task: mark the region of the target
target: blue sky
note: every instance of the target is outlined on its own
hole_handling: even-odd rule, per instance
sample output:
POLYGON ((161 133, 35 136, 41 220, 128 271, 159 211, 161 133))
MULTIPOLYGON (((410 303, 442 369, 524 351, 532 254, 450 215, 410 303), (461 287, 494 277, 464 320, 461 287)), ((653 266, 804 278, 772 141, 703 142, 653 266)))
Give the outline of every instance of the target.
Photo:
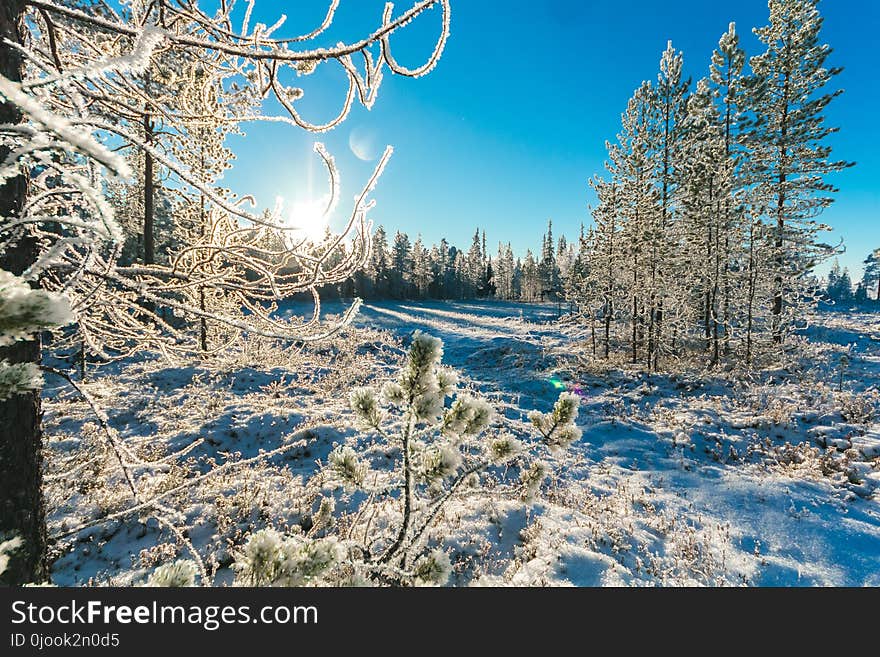
MULTIPOLYGON (((279 195, 290 203, 304 203, 325 193, 325 175, 311 150, 314 140, 322 140, 336 159, 342 175, 342 202, 333 223, 337 226, 375 164, 356 157, 351 147, 370 157, 388 143, 396 152, 373 197, 378 202, 371 219, 393 233, 398 228, 433 243, 443 237, 466 248, 477 225, 485 228, 493 252, 499 241, 510 241, 518 254, 538 247, 548 218, 554 221, 554 234, 576 235, 582 221, 589 222, 588 205, 594 200, 586 181, 603 167, 606 140, 618 133, 621 110, 642 79, 655 79, 660 56, 669 38, 684 53, 686 73, 696 79, 707 73, 710 54, 730 21, 736 21, 747 55, 758 54, 759 45, 750 28, 767 23, 767 0, 743 0, 733 3, 631 1, 623 3, 558 0, 453 0, 452 34, 440 65, 428 76, 416 80, 387 75, 371 113, 357 106, 344 125, 319 137, 279 124, 246 126, 247 136, 231 140, 238 161, 223 183, 240 193, 253 193, 267 206, 279 195)), ((829 124, 842 127, 832 141, 835 157, 857 162, 857 166, 830 179, 840 190, 836 204, 821 217, 848 246, 840 262, 858 273, 866 253, 880 245, 880 132, 875 115, 880 102, 876 71, 876 36, 880 23, 880 4, 869 0, 824 1, 819 5, 826 20, 822 38, 834 48, 830 64, 846 68, 835 82, 847 91, 827 110, 829 124)), ((316 123, 334 116, 344 96, 344 77, 332 64, 299 81, 305 90, 299 111, 316 123)), ((377 27, 385 0, 342 0, 335 25, 320 45, 353 40, 377 27)), ((439 28, 439 10, 431 10, 392 39, 397 58, 403 65, 416 66, 428 55, 439 28)), ((286 3, 261 1, 260 20, 271 23, 282 10, 289 14, 286 31, 310 31, 326 10, 326 0, 286 3)), ((398 0, 398 13, 411 3, 398 0)))

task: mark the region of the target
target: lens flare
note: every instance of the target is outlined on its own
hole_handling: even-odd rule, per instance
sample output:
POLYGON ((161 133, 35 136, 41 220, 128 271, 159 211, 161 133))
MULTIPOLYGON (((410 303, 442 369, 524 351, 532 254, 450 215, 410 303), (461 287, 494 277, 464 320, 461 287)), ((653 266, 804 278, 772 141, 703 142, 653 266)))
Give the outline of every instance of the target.
POLYGON ((569 384, 560 379, 559 377, 554 376, 547 379, 548 383, 558 390, 569 390, 573 393, 581 397, 586 397, 588 392, 579 384, 575 383, 569 384))

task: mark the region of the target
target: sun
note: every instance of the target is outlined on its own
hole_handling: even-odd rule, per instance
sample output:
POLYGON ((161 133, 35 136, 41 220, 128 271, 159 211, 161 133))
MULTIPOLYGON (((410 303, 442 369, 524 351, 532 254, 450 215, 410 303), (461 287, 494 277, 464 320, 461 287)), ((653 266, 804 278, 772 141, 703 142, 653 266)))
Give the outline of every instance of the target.
POLYGON ((306 239, 315 242, 321 241, 329 224, 329 217, 326 213, 327 203, 327 198, 319 198, 314 200, 294 202, 289 211, 287 224, 292 228, 291 234, 296 240, 306 239))

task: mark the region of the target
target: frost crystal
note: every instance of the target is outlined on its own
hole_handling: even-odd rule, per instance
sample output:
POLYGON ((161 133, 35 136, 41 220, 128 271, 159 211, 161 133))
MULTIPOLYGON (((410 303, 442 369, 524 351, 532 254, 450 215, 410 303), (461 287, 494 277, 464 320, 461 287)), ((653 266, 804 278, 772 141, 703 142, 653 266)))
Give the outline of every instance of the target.
POLYGON ((456 371, 447 367, 443 367, 437 370, 437 381, 439 392, 444 397, 450 396, 454 391, 459 382, 459 378, 456 371))
POLYGON ((534 427, 543 433, 545 433, 549 428, 545 414, 544 414, 537 410, 533 410, 528 413, 527 417, 534 427))
POLYGON ((21 363, 11 364, 5 360, 0 360, 0 401, 4 401, 12 396, 23 392, 41 389, 43 384, 42 374, 38 366, 33 363, 21 363))
POLYGON ((579 404, 579 399, 575 394, 568 392, 562 392, 559 397, 553 408, 552 415, 554 423, 561 425, 565 425, 573 422, 577 415, 579 404))
POLYGON ((146 585, 152 587, 188 587, 195 586, 195 579, 197 571, 197 566, 192 560, 180 560, 160 566, 155 570, 147 581, 146 585))
POLYGON ((438 394, 434 393, 420 395, 413 400, 413 411, 417 420, 433 422, 437 420, 441 416, 443 409, 443 400, 438 394))
POLYGON ((22 538, 18 536, 14 537, 14 538, 0 542, 0 575, 4 572, 8 566, 10 554, 21 547, 24 543, 22 538))
POLYGON ((244 550, 234 565, 240 577, 245 583, 255 586, 270 584, 274 579, 282 543, 282 537, 280 533, 271 529, 263 529, 252 534, 245 545, 244 550))
POLYGON ((339 547, 336 540, 330 538, 313 541, 299 538, 289 538, 283 542, 280 549, 276 570, 271 584, 277 586, 301 586, 310 582, 321 575, 337 561, 339 556, 339 547))
POLYGON ((534 461, 528 469, 523 471, 521 475, 522 493, 523 498, 527 501, 531 501, 536 495, 548 473, 548 467, 542 461, 534 461))
POLYGON ((450 445, 442 445, 428 448, 423 455, 422 464, 423 464, 422 473, 423 479, 428 482, 434 482, 442 480, 455 474, 460 466, 462 461, 461 453, 457 448, 450 445))
MULTIPOLYGON (((26 339, 38 331, 65 325, 74 321, 68 300, 63 296, 43 290, 31 288, 27 281, 4 270, 0 270, 0 347, 9 345, 18 340, 26 339)), ((41 389, 43 381, 39 367, 36 363, 11 363, 3 359, 0 363, 0 401, 4 401, 14 395, 28 391, 41 389)))
POLYGON ((417 561, 414 567, 414 574, 417 585, 424 586, 442 586, 446 584, 451 576, 452 568, 450 559, 447 553, 437 549, 417 561))
POLYGON ((444 419, 444 432, 454 435, 478 435, 487 427, 493 418, 494 412, 490 404, 485 400, 466 395, 460 395, 451 406, 444 419))
POLYGON ((61 295, 32 288, 25 280, 4 270, 0 270, 0 346, 7 346, 15 341, 25 339, 34 333, 44 329, 66 325, 74 321, 68 301, 61 295))
POLYGON ((312 583, 337 562, 340 556, 340 547, 335 538, 312 540, 300 537, 284 537, 273 529, 264 529, 253 534, 248 541, 233 567, 237 572, 237 583, 253 586, 300 586, 312 583))
POLYGON ((370 388, 355 388, 350 395, 350 405, 363 428, 376 428, 381 422, 381 415, 375 391, 370 388))
POLYGON ((548 442, 549 446, 558 450, 566 449, 572 444, 580 440, 583 431, 578 427, 574 425, 566 425, 555 432, 551 439, 548 442))
POLYGON ((362 463, 356 452, 349 446, 338 445, 330 453, 328 457, 328 461, 333 472, 345 482, 358 486, 362 485, 366 474, 366 465, 362 463))
POLYGON ((509 435, 505 435, 492 438, 488 442, 486 447, 487 457, 490 462, 497 464, 502 464, 514 458, 523 451, 523 446, 521 442, 509 435))
POLYGON ((435 371, 443 357, 443 347, 441 339, 416 331, 409 349, 405 365, 399 381, 401 387, 408 398, 413 399, 421 395, 438 394, 439 388, 435 371))
POLYGON ((382 396, 385 401, 397 405, 401 404, 405 402, 405 394, 400 384, 394 381, 390 381, 385 383, 382 389, 382 396))
POLYGON ((582 431, 575 423, 577 417, 579 405, 579 398, 574 393, 562 392, 556 402, 550 414, 546 414, 535 411, 531 411, 528 415, 530 422, 544 436, 544 443, 554 451, 565 449, 582 437, 582 431))

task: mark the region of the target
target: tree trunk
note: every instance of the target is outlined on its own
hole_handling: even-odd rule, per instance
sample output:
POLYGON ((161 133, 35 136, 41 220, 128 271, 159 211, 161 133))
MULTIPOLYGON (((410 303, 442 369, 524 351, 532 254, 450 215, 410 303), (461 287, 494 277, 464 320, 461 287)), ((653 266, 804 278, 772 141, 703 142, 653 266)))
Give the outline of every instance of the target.
POLYGON ((747 367, 751 367, 752 355, 752 340, 754 309, 754 303, 756 292, 757 279, 755 270, 757 265, 755 254, 755 225, 754 220, 750 218, 749 239, 749 259, 747 320, 746 332, 745 357, 745 363, 747 367))
MULTIPOLYGON (((199 318, 200 330, 200 346, 202 353, 208 352, 208 330, 207 321, 204 315, 199 318)), ((207 231, 206 199, 204 193, 200 193, 200 237, 204 238, 207 231)), ((207 310, 206 303, 205 289, 204 286, 199 286, 199 297, 200 309, 204 314, 207 310)), ((205 179, 205 149, 202 145, 200 148, 200 172, 201 179, 205 179)), ((204 134, 202 135, 204 144, 204 134)), ((204 127, 200 132, 203 133, 204 127)))
MULTIPOLYGON (((667 221, 669 214, 671 164, 672 132, 671 120, 672 106, 672 100, 667 90, 664 111, 664 140, 662 208, 660 230, 657 240, 666 239, 667 221)), ((653 343, 649 351, 649 371, 655 371, 659 369, 659 356, 661 349, 664 318, 664 297, 662 285, 660 285, 656 308, 654 310, 654 302, 652 297, 652 307, 653 343)), ((652 287, 654 291, 658 289, 654 280, 654 274, 652 270, 652 287)), ((665 274, 665 263, 660 263, 665 274)), ((654 270, 658 265, 655 260, 654 270)))
POLYGON ((607 361, 609 357, 610 347, 610 330, 613 313, 613 302, 609 296, 606 300, 604 323, 604 357, 607 361))
MULTIPOLYGON (((714 278, 712 292, 712 302, 713 344, 713 349, 712 366, 717 365, 720 360, 720 328, 718 300, 720 287, 721 265, 720 257, 721 251, 720 238, 720 224, 715 231, 715 243, 714 278)), ((720 216, 720 203, 716 202, 716 217, 720 216)))
MULTIPOLYGON (((711 292, 711 284, 708 270, 705 270, 702 277, 704 289, 703 290, 703 328, 706 352, 709 352, 711 348, 711 309, 712 305, 711 292)), ((712 255, 712 229, 711 222, 707 220, 706 245, 706 249, 707 261, 711 261, 712 255)))
MULTIPOLYGON (((145 151, 144 156, 144 208, 143 229, 144 261, 145 265, 155 264, 154 227, 154 164, 152 155, 145 151)), ((153 124, 149 114, 145 114, 143 126, 145 133, 145 141, 148 145, 152 145, 153 139, 153 124)))
MULTIPOLYGON (((12 554, 6 571, 0 575, 0 585, 17 585, 45 580, 47 575, 45 512, 41 488, 41 409, 39 392, 16 395, 0 404, 0 540, 17 536, 23 540, 23 546, 12 554)), ((23 43, 24 37, 24 3, 20 0, 4 0, 0 5, 0 74, 13 81, 22 81, 23 63, 20 53, 3 42, 23 43)), ((27 181, 25 175, 19 175, 0 185, 0 221, 18 216, 24 204, 27 192, 27 181)), ((0 268, 19 275, 37 260, 38 246, 35 239, 26 237, 0 255, 0 268)), ((19 341, 0 349, 0 358, 11 363, 40 363, 40 341, 38 337, 32 340, 19 341)), ((0 123, 20 123, 23 117, 15 106, 0 102, 0 123)), ((0 162, 5 161, 11 151, 8 147, 0 147, 0 162)))
POLYGON ((779 142, 780 153, 779 162, 777 205, 777 222, 775 242, 776 253, 775 258, 777 271, 774 280, 774 293, 772 310, 773 322, 773 339, 776 344, 781 344, 783 340, 782 316, 784 301, 784 269, 786 260, 784 249, 786 187, 787 177, 789 96, 789 75, 787 71, 783 87, 781 127, 779 142))
POLYGON ((638 298, 637 294, 638 286, 637 261, 633 260, 633 276, 632 299, 632 363, 635 364, 638 362, 638 298))
POLYGON ((779 174, 780 191, 778 197, 776 235, 774 244, 776 249, 775 262, 777 270, 774 279, 774 293, 772 305, 773 329, 773 339, 776 344, 782 343, 783 339, 782 314, 783 308, 783 290, 784 286, 783 269, 785 265, 784 244, 785 217, 784 213, 785 195, 781 188, 785 181, 784 173, 779 174))
POLYGON ((591 332, 592 354, 595 359, 597 352, 596 338, 595 325, 595 316, 591 311, 591 332))
MULTIPOLYGON (((722 272, 723 305, 724 343, 724 354, 727 358, 730 354, 730 329, 731 325, 730 308, 730 267, 731 259, 730 242, 731 220, 731 196, 734 192, 733 186, 726 192, 724 204, 723 226, 724 230, 724 260, 722 272)), ((725 102, 725 156, 727 163, 731 162, 732 106, 731 107, 732 65, 729 57, 727 63, 727 70, 725 102)))
POLYGON ((612 215, 610 219, 609 247, 608 252, 608 270, 606 280, 606 292, 604 344, 604 356, 606 360, 609 358, 610 344, 610 329, 614 311, 614 304, 613 300, 614 288, 614 275, 613 271, 614 259, 614 239, 616 224, 617 201, 616 194, 616 189, 612 186, 612 215))

